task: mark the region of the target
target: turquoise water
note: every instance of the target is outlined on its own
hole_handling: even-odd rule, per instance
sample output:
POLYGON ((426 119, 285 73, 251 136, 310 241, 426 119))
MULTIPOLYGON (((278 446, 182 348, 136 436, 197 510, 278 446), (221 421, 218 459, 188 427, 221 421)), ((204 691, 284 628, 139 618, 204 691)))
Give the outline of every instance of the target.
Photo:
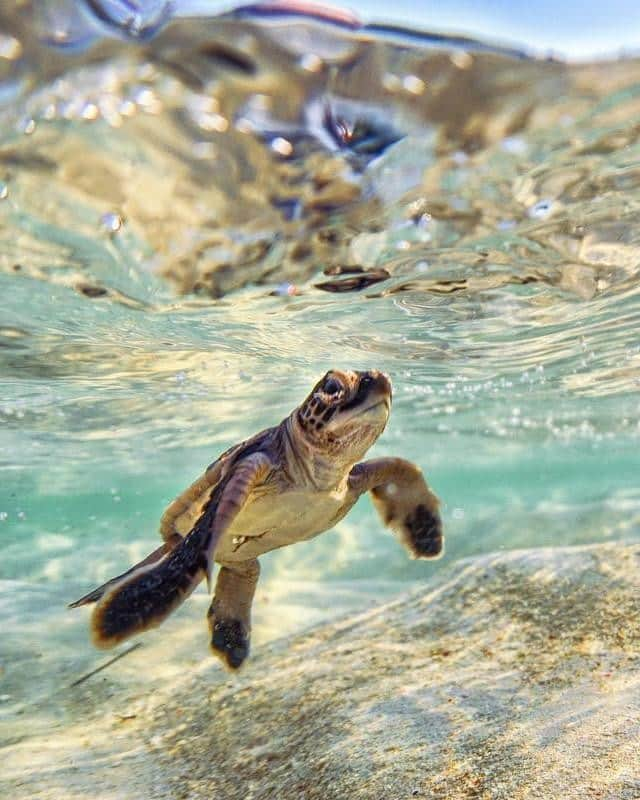
MULTIPOLYGON (((409 458, 420 464, 443 503, 447 551, 438 563, 410 562, 364 498, 335 532, 265 557, 256 611, 255 644, 419 584, 455 559, 492 550, 638 538, 640 534, 639 442, 640 438, 640 143, 640 61, 573 66, 520 59, 506 53, 414 46, 302 26, 294 37, 248 22, 185 21, 144 46, 112 41, 97 51, 60 54, 38 63, 35 43, 22 43, 42 72, 19 84, 0 114, 0 469, 1 604, 3 620, 2 703, 8 721, 52 692, 51 677, 68 682, 102 658, 89 647, 85 614, 64 605, 157 547, 157 523, 165 505, 226 447, 287 415, 328 367, 384 369, 395 383, 390 425, 372 452, 409 458), (364 275, 370 286, 342 283, 364 275), (341 128, 361 132, 340 139, 341 128)), ((207 658, 203 590, 165 628, 144 639, 158 669, 207 658)))

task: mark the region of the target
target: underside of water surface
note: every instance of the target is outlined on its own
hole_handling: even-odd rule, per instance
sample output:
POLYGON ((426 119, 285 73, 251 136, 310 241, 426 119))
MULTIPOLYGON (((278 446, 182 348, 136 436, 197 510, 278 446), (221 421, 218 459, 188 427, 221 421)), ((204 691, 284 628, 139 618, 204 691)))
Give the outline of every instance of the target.
MULTIPOLYGON (((440 562, 410 562, 364 498, 335 532, 266 556, 256 606, 254 644, 418 584, 455 558, 502 549, 639 538, 640 350, 640 60, 568 65, 477 43, 356 30, 317 19, 226 17, 176 20, 142 42, 110 37, 78 49, 50 47, 28 21, 28 3, 21 13, 1 12, 0 97, 0 505, 3 704, 12 714, 46 691, 52 663, 69 680, 96 660, 86 634, 86 615, 64 605, 157 547, 157 524, 164 507, 224 449, 285 417, 329 367, 384 369, 394 381, 391 423, 372 452, 417 461, 442 500, 447 552, 440 562)), ((146 643, 158 668, 208 657, 204 591, 146 643)))

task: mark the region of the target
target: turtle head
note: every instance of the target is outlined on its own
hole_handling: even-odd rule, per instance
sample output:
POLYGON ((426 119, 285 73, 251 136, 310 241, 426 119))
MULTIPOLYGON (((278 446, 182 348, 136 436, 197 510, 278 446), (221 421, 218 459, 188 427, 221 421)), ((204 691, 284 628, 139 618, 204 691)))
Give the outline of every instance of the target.
POLYGON ((359 460, 383 431, 389 416, 392 394, 391 382, 385 374, 377 370, 361 371, 349 371, 331 370, 325 374, 296 412, 297 420, 308 443, 316 449, 330 455, 332 459, 345 464, 352 464, 359 460))

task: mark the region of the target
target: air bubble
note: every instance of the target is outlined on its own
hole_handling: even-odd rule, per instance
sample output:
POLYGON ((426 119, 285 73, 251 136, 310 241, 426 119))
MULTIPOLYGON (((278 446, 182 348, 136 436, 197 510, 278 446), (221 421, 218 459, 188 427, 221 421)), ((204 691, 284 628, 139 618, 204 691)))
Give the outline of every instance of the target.
POLYGON ((227 131, 229 124, 228 120, 225 117, 217 113, 203 112, 195 116, 195 120, 202 130, 221 133, 227 131))
POLYGON ((293 147, 290 141, 282 137, 275 137, 270 144, 272 150, 280 155, 285 156, 290 156, 293 151, 293 147))
POLYGON ((300 66, 307 71, 315 73, 319 72, 323 66, 323 60, 317 55, 313 53, 309 53, 302 56, 300 60, 300 66))
POLYGON ((81 118, 86 121, 93 121, 97 119, 100 114, 98 106, 94 103, 88 102, 84 106, 81 112, 81 118))
POLYGON ((116 233, 122 228, 123 220, 121 216, 115 212, 109 212, 102 215, 100 219, 100 223, 103 229, 109 233, 116 233))
POLYGON ((119 114, 126 117, 130 117, 134 115, 136 111, 136 107, 135 103, 128 99, 122 101, 118 106, 117 110, 119 114))
POLYGON ((553 201, 549 199, 539 200, 534 206, 529 209, 528 215, 532 218, 542 219, 548 217, 552 213, 553 207, 553 201))
POLYGON ((299 290, 297 286, 291 283, 287 282, 280 284, 275 288, 271 294, 274 296, 294 296, 299 294, 299 290))
POLYGON ((23 54, 23 49, 19 40, 10 35, 0 34, 0 58, 11 61, 18 59, 23 54))
POLYGON ((424 81, 417 76, 413 75, 406 75, 402 81, 403 88, 412 95, 420 95, 425 91, 426 85, 424 81))

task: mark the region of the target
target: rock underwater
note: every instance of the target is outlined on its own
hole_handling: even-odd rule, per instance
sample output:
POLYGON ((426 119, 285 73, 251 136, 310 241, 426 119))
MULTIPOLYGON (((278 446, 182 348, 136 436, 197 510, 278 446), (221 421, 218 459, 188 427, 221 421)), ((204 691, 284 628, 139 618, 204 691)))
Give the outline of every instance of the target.
POLYGON ((419 592, 256 653, 239 681, 216 687, 202 674, 165 708, 157 708, 154 721, 155 733, 167 733, 159 757, 173 778, 174 797, 275 798, 376 798, 546 798, 639 798, 640 786, 640 546, 610 545, 509 552, 460 562, 419 592))
POLYGON ((131 715, 114 719, 103 711, 83 728, 83 752, 69 737, 66 756, 58 750, 55 767, 35 773, 32 761, 24 759, 21 777, 13 770, 13 797, 168 798, 254 800, 398 800, 415 797, 452 800, 596 799, 629 800, 640 795, 640 544, 612 544, 506 552, 454 563, 418 591, 367 611, 255 649, 247 667, 235 678, 223 678, 216 661, 190 669, 176 685, 153 686, 131 715))

